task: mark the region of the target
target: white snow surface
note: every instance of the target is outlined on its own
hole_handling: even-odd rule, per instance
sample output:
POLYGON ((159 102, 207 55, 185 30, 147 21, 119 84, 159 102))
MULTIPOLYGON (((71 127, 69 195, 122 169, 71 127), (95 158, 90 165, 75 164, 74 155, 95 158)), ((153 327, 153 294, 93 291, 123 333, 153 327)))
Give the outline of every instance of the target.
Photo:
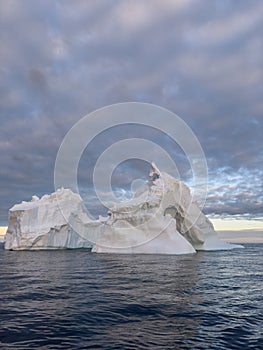
POLYGON ((193 202, 189 188, 184 184, 166 173, 159 170, 153 162, 148 184, 143 190, 139 189, 133 199, 120 203, 109 210, 108 217, 99 216, 99 220, 92 220, 86 212, 81 197, 69 189, 60 189, 50 195, 44 195, 41 199, 34 195, 31 201, 14 205, 9 211, 9 222, 7 232, 4 239, 5 243, 5 249, 14 250, 39 249, 92 248, 92 252, 100 253, 137 254, 189 254, 194 253, 198 250, 220 250, 238 248, 243 246, 230 244, 220 240, 210 221, 201 211, 196 202, 193 202))

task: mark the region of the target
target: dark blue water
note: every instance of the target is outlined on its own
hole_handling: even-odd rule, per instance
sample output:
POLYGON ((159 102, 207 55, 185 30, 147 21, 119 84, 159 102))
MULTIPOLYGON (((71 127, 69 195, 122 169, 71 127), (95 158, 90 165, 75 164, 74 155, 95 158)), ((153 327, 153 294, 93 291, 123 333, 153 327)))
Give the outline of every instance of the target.
POLYGON ((118 255, 96 255, 84 250, 11 252, 0 249, 1 282, 0 345, 2 349, 166 349, 263 349, 262 331, 263 311, 262 293, 263 289, 263 244, 246 244, 245 249, 216 252, 200 252, 194 255, 178 256, 137 255, 133 256, 118 255))

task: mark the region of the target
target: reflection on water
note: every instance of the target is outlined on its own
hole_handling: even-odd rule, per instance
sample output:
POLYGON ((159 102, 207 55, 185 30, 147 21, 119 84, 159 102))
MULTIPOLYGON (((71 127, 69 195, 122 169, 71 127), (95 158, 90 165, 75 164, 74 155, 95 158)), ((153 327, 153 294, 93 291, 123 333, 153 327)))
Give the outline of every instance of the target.
POLYGON ((260 349, 262 313, 261 299, 262 287, 262 253, 263 245, 247 245, 245 249, 232 251, 199 253, 194 255, 176 256, 138 255, 95 255, 86 250, 79 250, 27 252, 16 252, 0 251, 1 274, 1 317, 0 344, 4 349, 24 349, 41 347, 45 349, 211 349, 239 349, 260 349))

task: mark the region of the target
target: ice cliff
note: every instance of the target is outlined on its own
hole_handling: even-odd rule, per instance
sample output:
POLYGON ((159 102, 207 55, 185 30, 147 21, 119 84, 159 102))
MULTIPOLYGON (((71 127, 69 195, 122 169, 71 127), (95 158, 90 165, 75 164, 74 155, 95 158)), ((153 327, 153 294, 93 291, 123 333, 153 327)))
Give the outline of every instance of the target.
POLYGON ((81 197, 77 194, 68 189, 61 189, 50 195, 45 195, 40 199, 33 195, 31 202, 24 202, 14 205, 9 211, 9 223, 7 232, 5 236, 5 249, 21 250, 28 249, 92 248, 92 252, 101 253, 133 253, 156 254, 183 254, 194 253, 198 250, 211 250, 230 249, 240 247, 219 240, 211 222, 200 210, 196 202, 193 202, 189 188, 184 184, 166 173, 159 170, 153 162, 148 183, 134 195, 132 199, 114 206, 109 211, 107 217, 101 217, 97 220, 92 220, 86 212, 81 197))
POLYGON ((79 234, 72 230, 69 221, 74 212, 82 213, 82 201, 79 195, 74 193, 68 189, 61 189, 50 195, 44 195, 40 200, 37 196, 33 196, 31 202, 24 202, 14 205, 9 211, 9 220, 7 232, 4 239, 5 243, 5 249, 21 250, 26 249, 46 249, 69 248, 78 248, 91 247, 91 243, 82 238, 79 234), (60 205, 58 207, 58 199, 60 205))

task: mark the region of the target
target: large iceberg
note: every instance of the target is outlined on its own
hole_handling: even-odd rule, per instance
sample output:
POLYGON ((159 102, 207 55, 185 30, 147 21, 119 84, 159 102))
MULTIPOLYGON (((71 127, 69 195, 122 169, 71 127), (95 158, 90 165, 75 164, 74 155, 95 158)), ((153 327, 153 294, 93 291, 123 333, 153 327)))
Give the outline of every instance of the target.
POLYGON ((219 240, 211 222, 202 212, 195 201, 193 201, 189 188, 179 180, 159 170, 153 162, 148 183, 134 194, 133 198, 112 207, 109 211, 107 217, 100 216, 98 220, 93 220, 88 214, 80 196, 68 189, 60 189, 50 195, 45 195, 40 199, 33 195, 31 202, 23 202, 12 207, 9 211, 9 223, 7 232, 5 236, 5 249, 19 250, 30 249, 92 248, 92 252, 101 253, 185 254, 194 253, 198 250, 210 250, 233 249, 241 246, 230 244, 219 240))

